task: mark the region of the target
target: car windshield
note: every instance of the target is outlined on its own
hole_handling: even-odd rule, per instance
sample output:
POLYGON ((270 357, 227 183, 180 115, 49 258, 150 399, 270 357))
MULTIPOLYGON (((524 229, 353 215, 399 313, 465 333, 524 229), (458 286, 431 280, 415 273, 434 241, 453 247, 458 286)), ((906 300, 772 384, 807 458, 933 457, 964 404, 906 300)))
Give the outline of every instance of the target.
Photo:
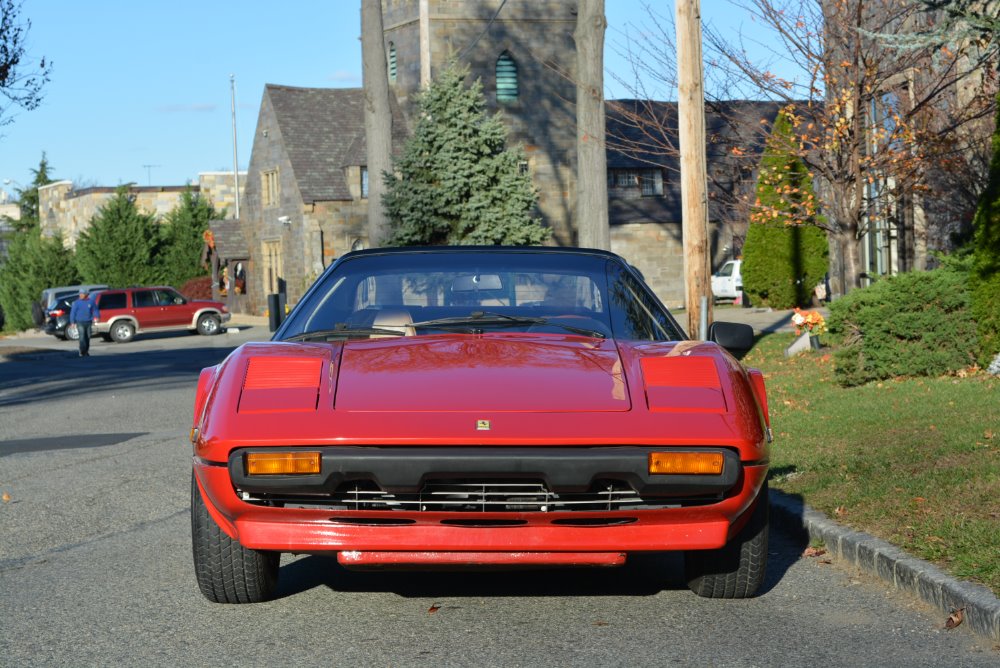
POLYGON ((416 251, 410 252, 367 251, 345 256, 321 276, 274 337, 279 340, 317 341, 356 338, 409 336, 449 333, 523 332, 656 341, 685 339, 679 327, 645 285, 617 257, 603 254, 526 251, 416 251))

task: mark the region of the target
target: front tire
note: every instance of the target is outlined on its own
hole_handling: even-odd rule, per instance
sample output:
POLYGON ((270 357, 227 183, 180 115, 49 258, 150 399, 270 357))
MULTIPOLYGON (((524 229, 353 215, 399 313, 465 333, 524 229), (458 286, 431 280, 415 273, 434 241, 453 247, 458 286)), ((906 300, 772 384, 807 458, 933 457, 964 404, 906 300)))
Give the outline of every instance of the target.
POLYGON ((218 316, 211 314, 203 314, 198 318, 196 326, 199 334, 204 335, 212 335, 220 333, 221 329, 221 322, 218 316))
POLYGON ((79 341, 79 333, 78 328, 76 324, 70 324, 65 327, 63 339, 65 340, 74 341, 79 341))
POLYGON ((118 343, 125 343, 129 342, 134 338, 135 332, 135 328, 129 321, 121 320, 116 322, 112 325, 109 333, 112 340, 118 343))
POLYGON ((269 600, 273 596, 278 580, 280 553, 255 550, 245 548, 222 531, 209 514, 195 477, 192 472, 191 513, 193 557, 196 576, 200 590, 208 600, 218 603, 254 603, 269 600))
POLYGON ((751 516, 741 531, 729 543, 717 550, 685 552, 685 573, 689 588, 701 597, 730 599, 753 597, 765 578, 767 558, 769 515, 768 487, 766 481, 759 494, 751 516))

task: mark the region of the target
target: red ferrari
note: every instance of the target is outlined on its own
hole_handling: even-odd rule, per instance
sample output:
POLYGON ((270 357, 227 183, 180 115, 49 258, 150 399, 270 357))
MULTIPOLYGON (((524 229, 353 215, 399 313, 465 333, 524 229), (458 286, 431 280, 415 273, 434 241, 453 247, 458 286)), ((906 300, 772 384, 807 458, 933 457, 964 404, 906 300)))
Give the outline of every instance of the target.
POLYGON ((736 361, 754 342, 750 326, 714 322, 707 342, 691 341, 635 270, 614 253, 586 249, 501 247, 440 247, 366 250, 343 255, 315 283, 269 342, 244 344, 218 365, 202 370, 196 394, 193 429, 192 525, 194 565, 201 592, 211 601, 235 603, 266 601, 276 590, 280 553, 334 553, 347 568, 617 566, 637 552, 684 551, 687 582, 701 596, 731 598, 754 596, 764 577, 767 559, 769 422, 763 374, 736 361))

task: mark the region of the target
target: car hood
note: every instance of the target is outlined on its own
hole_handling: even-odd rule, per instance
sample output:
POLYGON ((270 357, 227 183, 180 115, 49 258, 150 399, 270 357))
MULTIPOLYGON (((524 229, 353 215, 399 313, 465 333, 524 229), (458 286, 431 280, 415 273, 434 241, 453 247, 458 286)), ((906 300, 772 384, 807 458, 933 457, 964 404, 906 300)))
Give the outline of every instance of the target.
POLYGON ((630 401, 619 353, 612 342, 587 340, 577 337, 540 337, 511 334, 480 337, 420 337, 347 343, 344 347, 339 368, 335 402, 336 410, 395 412, 401 411, 494 412, 590 412, 629 411, 630 401))

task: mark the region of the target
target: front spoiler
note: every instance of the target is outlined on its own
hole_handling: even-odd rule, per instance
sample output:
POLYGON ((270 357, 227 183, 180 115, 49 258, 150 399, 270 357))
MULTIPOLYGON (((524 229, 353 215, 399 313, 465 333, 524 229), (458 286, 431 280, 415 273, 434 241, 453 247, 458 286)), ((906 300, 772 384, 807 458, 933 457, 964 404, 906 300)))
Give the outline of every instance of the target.
POLYGON ((746 466, 731 496, 715 504, 694 507, 603 512, 503 513, 384 512, 264 507, 245 503, 236 496, 226 467, 208 465, 196 459, 193 467, 209 512, 223 531, 246 548, 296 553, 351 552, 470 553, 612 553, 648 551, 719 549, 742 527, 765 479, 768 466, 746 466), (606 523, 586 526, 558 523, 585 518, 606 518, 606 523), (491 520, 515 519, 526 522, 517 526, 487 525, 491 520), (457 525, 454 520, 478 520, 482 522, 457 525))

